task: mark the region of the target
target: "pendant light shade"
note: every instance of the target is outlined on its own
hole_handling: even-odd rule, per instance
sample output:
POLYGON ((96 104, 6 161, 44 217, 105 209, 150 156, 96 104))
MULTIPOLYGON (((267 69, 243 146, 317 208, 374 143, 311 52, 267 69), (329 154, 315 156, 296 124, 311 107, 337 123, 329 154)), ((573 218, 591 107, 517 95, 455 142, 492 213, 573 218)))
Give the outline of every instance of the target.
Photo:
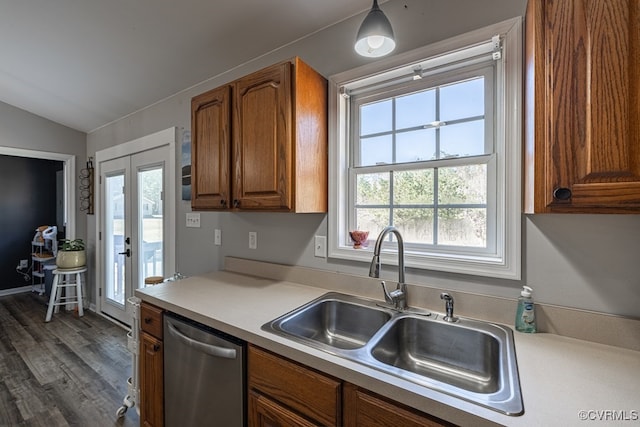
POLYGON ((395 47, 395 43, 393 30, 389 21, 378 5, 376 0, 374 0, 372 8, 367 15, 361 25, 356 38, 355 49, 358 54, 368 57, 380 57, 391 53, 395 47))

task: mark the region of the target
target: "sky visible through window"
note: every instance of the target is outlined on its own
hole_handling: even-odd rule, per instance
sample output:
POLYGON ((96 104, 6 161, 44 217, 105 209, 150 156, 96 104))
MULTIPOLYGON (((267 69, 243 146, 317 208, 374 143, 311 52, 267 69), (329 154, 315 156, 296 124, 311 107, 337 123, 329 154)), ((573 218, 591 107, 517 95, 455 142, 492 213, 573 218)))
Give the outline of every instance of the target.
POLYGON ((430 160, 451 156, 471 156, 485 153, 484 140, 484 78, 476 78, 461 82, 402 96, 395 98, 395 128, 394 123, 394 99, 388 99, 361 106, 360 115, 360 166, 430 160), (436 150, 436 128, 432 124, 437 121, 444 122, 439 128, 440 134, 440 154, 436 150), (394 131, 396 138, 395 153, 393 147, 393 137, 394 131))

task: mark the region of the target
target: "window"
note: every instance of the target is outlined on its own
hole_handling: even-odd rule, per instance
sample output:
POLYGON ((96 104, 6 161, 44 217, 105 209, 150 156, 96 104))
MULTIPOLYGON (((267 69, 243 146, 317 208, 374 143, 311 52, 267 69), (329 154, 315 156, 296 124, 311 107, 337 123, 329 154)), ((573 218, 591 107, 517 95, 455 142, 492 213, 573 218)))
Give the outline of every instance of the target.
MULTIPOLYGON (((514 19, 450 40, 336 76, 332 80, 331 91, 335 109, 332 113, 330 204, 329 230, 330 236, 330 256, 370 261, 370 250, 353 250, 349 230, 368 230, 371 242, 386 225, 395 225, 404 237, 406 264, 411 267, 478 275, 520 279, 520 233, 521 139, 520 132, 521 74, 520 19, 514 19)), ((383 246, 384 262, 395 262, 396 247, 391 233, 383 246)))

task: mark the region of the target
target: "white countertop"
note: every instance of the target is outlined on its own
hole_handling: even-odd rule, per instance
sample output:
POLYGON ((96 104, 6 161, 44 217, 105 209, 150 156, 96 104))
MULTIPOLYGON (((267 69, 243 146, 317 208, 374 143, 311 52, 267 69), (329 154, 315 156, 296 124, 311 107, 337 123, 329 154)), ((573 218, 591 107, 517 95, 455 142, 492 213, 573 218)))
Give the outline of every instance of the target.
POLYGON ((618 423, 633 425, 640 423, 640 352, 549 334, 523 334, 514 332, 518 367, 525 412, 520 416, 509 416, 430 390, 418 394, 414 384, 261 330, 263 324, 326 293, 327 289, 221 271, 137 290, 136 295, 145 301, 235 336, 299 362, 373 391, 445 420, 462 425, 499 424, 513 426, 583 425, 591 421, 599 425, 618 423))

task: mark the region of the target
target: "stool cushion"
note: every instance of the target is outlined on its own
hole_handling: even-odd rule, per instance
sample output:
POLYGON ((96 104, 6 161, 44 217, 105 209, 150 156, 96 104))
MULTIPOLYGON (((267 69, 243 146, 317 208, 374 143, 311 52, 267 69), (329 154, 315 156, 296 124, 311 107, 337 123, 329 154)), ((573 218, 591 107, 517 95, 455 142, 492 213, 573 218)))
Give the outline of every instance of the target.
POLYGON ((153 285, 161 283, 165 280, 164 279, 162 276, 151 276, 146 278, 145 279, 145 284, 149 284, 153 285))

